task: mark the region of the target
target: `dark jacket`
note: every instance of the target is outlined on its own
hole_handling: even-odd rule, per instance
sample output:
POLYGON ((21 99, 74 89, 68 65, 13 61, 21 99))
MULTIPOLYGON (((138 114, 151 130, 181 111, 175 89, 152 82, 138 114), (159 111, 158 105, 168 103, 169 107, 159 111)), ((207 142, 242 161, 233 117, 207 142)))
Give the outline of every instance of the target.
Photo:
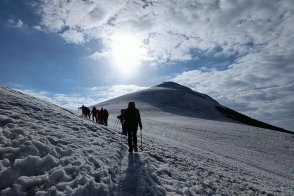
POLYGON ((139 110, 136 108, 127 108, 125 111, 124 115, 125 121, 124 125, 125 123, 126 128, 129 132, 130 129, 130 131, 137 130, 138 128, 138 124, 142 130, 142 124, 139 110))

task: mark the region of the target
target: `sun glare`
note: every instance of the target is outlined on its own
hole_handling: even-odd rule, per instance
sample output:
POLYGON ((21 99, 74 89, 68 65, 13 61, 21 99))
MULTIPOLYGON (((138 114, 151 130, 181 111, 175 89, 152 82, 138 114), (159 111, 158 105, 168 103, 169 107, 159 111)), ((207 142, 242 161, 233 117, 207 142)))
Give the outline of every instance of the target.
POLYGON ((116 65, 116 67, 119 71, 119 72, 125 76, 131 76, 135 74, 139 66, 142 61, 146 56, 146 49, 142 47, 142 42, 138 39, 135 37, 130 35, 122 34, 123 35, 119 35, 113 36, 112 41, 112 55, 116 65))

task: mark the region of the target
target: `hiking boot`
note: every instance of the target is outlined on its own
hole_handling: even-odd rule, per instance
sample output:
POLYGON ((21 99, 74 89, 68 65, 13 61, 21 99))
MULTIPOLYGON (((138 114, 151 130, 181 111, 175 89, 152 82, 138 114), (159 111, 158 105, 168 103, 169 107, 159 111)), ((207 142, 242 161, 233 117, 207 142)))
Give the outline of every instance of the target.
POLYGON ((136 152, 138 152, 138 149, 136 145, 134 148, 135 153, 136 152))
POLYGON ((133 149, 131 148, 130 147, 128 151, 130 152, 128 153, 131 153, 133 152, 133 149))

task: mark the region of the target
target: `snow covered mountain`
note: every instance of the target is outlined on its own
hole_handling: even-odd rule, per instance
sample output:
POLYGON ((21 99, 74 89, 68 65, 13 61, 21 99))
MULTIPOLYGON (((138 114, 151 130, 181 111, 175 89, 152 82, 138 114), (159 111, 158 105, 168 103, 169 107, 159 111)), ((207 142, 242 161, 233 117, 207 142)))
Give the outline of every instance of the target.
POLYGON ((144 91, 123 96, 101 104, 110 111, 109 127, 101 126, 75 113, 5 87, 0 87, 0 195, 79 195, 83 196, 94 195, 294 195, 293 183, 294 179, 294 138, 292 134, 263 129, 237 123, 221 114, 212 106, 220 106, 217 102, 205 95, 192 92, 185 87, 176 86, 172 83, 166 83, 144 91), (116 118, 121 108, 125 108, 129 100, 135 100, 137 106, 141 112, 143 124, 142 141, 143 151, 135 154, 128 154, 126 146, 126 138, 121 136, 120 126, 116 118), (201 106, 183 102, 191 97, 199 103, 206 105, 205 110, 201 112, 201 106), (171 100, 163 100, 166 94, 171 96, 171 100), (172 96, 176 96, 180 101, 172 101, 172 96), (165 101, 170 101, 172 106, 164 105, 165 101), (191 95, 186 96, 187 90, 191 95), (156 92, 156 99, 152 94, 156 92), (179 107, 186 109, 179 111, 179 107), (182 92, 180 98, 178 92, 182 92))
MULTIPOLYGON (((127 106, 128 101, 132 100, 138 103, 144 112, 150 111, 151 113, 155 114, 154 111, 161 111, 167 113, 166 115, 172 114, 197 118, 213 120, 229 122, 239 122, 250 125, 258 127, 270 129, 290 133, 294 133, 279 127, 273 126, 251 118, 247 116, 237 112, 220 104, 216 101, 207 95, 196 92, 189 88, 178 84, 174 82, 165 82, 161 84, 148 89, 125 95, 96 105, 96 107, 110 107, 112 111, 119 112, 119 109, 124 108, 127 106)), ((161 113, 160 115, 165 115, 161 113)))
POLYGON ((188 88, 172 82, 168 82, 152 87, 148 89, 132 93, 118 97, 100 104, 96 105, 97 107, 102 106, 109 107, 113 110, 118 110, 125 107, 130 100, 132 100, 139 104, 142 109, 146 112, 156 113, 160 111, 166 113, 174 114, 183 116, 187 116, 206 119, 223 120, 227 119, 215 109, 215 106, 221 106, 217 102, 208 96, 200 93, 195 92, 188 88))

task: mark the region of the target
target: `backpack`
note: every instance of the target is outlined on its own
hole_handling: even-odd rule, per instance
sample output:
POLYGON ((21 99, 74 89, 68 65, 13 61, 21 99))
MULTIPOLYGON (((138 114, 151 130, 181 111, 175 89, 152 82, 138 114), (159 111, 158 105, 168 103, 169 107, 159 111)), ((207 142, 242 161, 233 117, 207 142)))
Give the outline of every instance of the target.
POLYGON ((125 110, 124 118, 126 126, 137 127, 139 123, 140 119, 140 115, 138 109, 134 108, 129 108, 125 110))

